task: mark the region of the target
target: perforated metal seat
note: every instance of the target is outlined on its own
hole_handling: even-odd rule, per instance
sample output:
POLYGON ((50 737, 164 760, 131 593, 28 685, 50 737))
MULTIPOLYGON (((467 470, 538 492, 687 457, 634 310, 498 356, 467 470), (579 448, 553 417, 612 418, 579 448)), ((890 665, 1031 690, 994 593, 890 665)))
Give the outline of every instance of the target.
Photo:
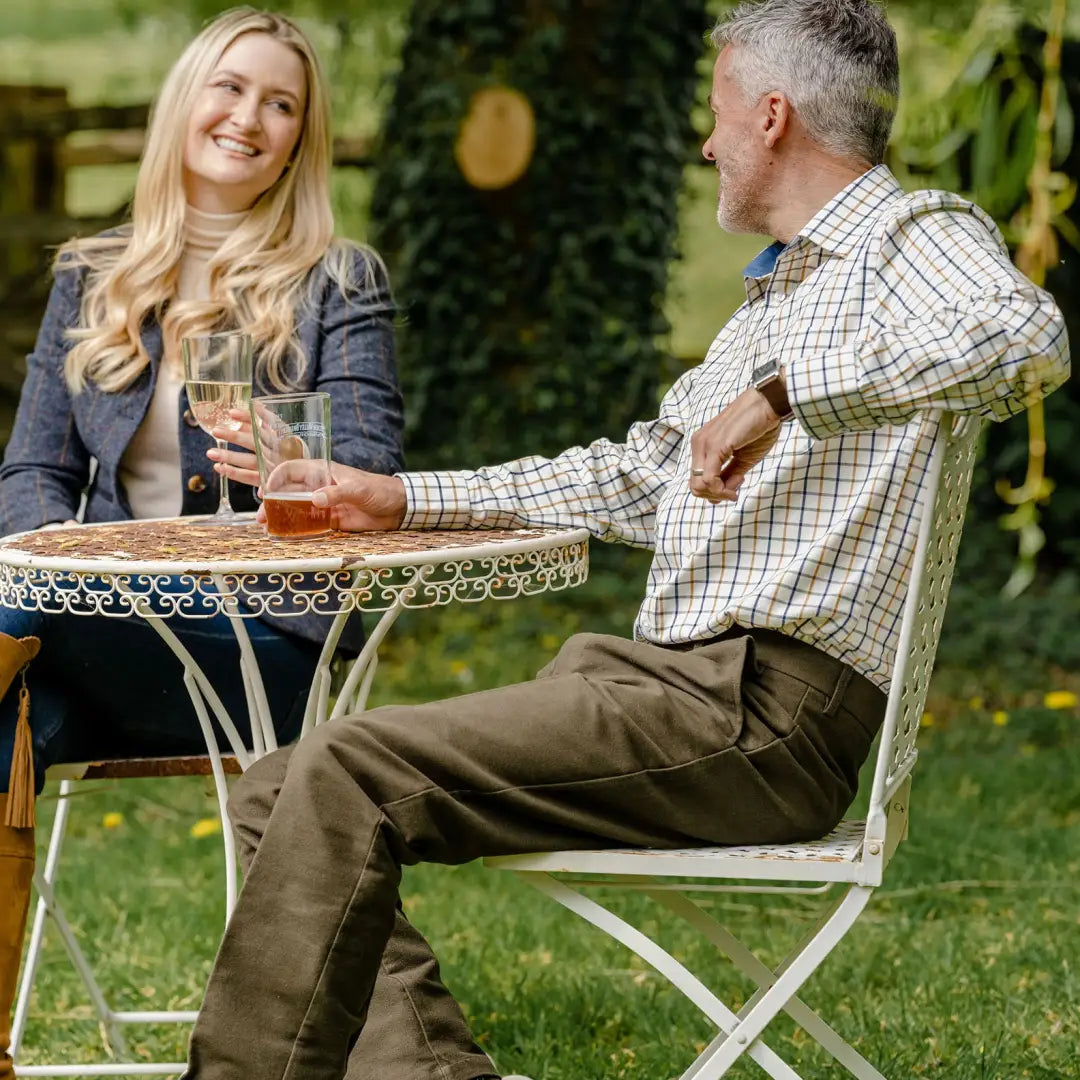
POLYGON ((546 873, 625 874, 646 874, 651 877, 672 877, 687 878, 715 876, 775 880, 804 880, 807 873, 813 873, 816 880, 857 881, 867 822, 853 819, 844 821, 824 838, 790 846, 774 845, 740 846, 676 849, 614 849, 573 851, 525 856, 510 856, 488 862, 503 868, 542 871, 546 873))

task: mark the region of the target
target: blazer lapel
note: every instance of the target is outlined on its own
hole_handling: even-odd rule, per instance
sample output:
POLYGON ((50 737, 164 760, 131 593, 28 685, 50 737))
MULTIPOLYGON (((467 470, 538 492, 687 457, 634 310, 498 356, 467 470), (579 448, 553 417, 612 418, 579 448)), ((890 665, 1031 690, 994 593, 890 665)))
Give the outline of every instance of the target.
POLYGON ((161 362, 163 349, 161 327, 155 318, 146 322, 141 332, 141 339, 150 359, 150 364, 129 387, 122 391, 110 393, 100 392, 98 407, 113 418, 100 458, 101 466, 109 471, 112 489, 117 490, 117 476, 120 460, 145 416, 149 407, 161 362))

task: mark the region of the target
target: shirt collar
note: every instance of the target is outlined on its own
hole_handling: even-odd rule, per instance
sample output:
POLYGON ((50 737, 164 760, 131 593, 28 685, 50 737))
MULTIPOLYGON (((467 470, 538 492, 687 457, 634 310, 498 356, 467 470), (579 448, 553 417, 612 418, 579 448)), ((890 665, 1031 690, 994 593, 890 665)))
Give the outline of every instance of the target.
MULTIPOLYGON (((843 255, 851 251, 861 234, 874 219, 877 210, 903 193, 902 188, 886 165, 878 165, 859 176, 836 195, 798 232, 797 237, 806 239, 829 254, 843 255)), ((771 275, 786 245, 777 240, 757 254, 743 270, 743 279, 759 279, 771 275)))
POLYGON ((817 213, 797 234, 819 247, 828 254, 845 255, 854 248, 861 234, 871 225, 878 211, 886 204, 903 194, 903 189, 886 165, 877 165, 861 175, 844 188, 817 213))

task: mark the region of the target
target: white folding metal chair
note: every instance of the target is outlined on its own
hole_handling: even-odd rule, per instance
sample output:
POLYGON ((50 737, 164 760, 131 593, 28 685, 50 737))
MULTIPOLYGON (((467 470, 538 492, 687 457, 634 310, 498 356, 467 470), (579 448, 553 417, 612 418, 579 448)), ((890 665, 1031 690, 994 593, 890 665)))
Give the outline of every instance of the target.
MULTIPOLYGON (((197 1013, 193 1010, 124 1010, 112 1008, 56 894, 62 848, 68 824, 73 790, 79 781, 196 776, 210 777, 219 767, 222 775, 236 775, 242 771, 237 757, 221 753, 216 764, 209 755, 166 758, 121 759, 55 766, 47 772, 48 779, 60 782, 59 795, 45 862, 35 872, 35 888, 38 895, 22 969, 17 1000, 12 1022, 10 1053, 17 1060, 29 1014, 30 1001, 43 952, 46 921, 51 920, 84 987, 97 1018, 104 1045, 115 1060, 94 1064, 23 1065, 16 1060, 18 1076, 70 1076, 177 1075, 186 1067, 181 1063, 136 1061, 122 1032, 125 1026, 145 1024, 194 1023, 197 1013)), ((227 829, 222 831, 226 854, 227 895, 226 916, 235 902, 235 856, 231 835, 227 829)))
POLYGON ((783 1010, 858 1080, 885 1080, 884 1076, 795 995, 850 929, 870 899, 907 828, 911 778, 917 755, 915 744, 933 664, 967 501, 980 423, 943 415, 920 498, 920 527, 866 820, 844 820, 830 835, 811 843, 681 850, 601 850, 498 857, 485 860, 488 866, 513 871, 522 879, 633 950, 694 1003, 719 1031, 682 1076, 680 1080, 718 1080, 745 1054, 777 1080, 799 1080, 799 1075, 760 1038, 766 1027, 783 1010), (704 892, 812 893, 827 891, 844 885, 841 895, 775 970, 768 966, 686 894, 704 892), (696 929, 758 987, 738 1013, 728 1008, 703 982, 653 940, 581 890, 592 886, 639 891, 696 929))

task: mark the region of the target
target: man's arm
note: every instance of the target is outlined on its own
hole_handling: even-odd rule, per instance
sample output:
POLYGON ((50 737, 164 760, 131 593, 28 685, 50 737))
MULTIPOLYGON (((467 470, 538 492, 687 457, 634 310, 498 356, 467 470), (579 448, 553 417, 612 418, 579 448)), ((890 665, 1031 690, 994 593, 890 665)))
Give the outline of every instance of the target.
POLYGON ((871 333, 824 353, 791 359, 785 370, 786 389, 801 426, 815 438, 907 422, 920 409, 945 409, 960 413, 975 412, 1000 421, 1023 410, 1062 384, 1069 375, 1069 351, 1064 319, 1050 294, 1036 287, 1011 264, 991 221, 983 215, 934 203, 918 206, 892 222, 882 240, 872 302, 877 312, 871 333))
POLYGON ((316 494, 317 504, 333 508, 336 526, 343 529, 442 528, 585 527, 599 538, 644 547, 652 547, 657 501, 673 475, 683 436, 674 406, 656 421, 634 424, 622 445, 602 438, 586 447, 574 447, 551 459, 534 456, 475 470, 403 473, 388 479, 335 465, 335 485, 316 494))
MULTIPOLYGON (((1062 384, 1069 376, 1069 350, 1064 318, 1050 294, 1032 284, 1009 260, 993 222, 982 212, 942 192, 891 221, 881 244, 872 297, 875 313, 871 331, 825 352, 786 358, 782 374, 783 390, 798 422, 814 439, 908 422, 919 410, 932 409, 980 413, 1001 421, 1021 411, 1062 384)), ((714 502, 732 500, 747 472, 767 455, 779 434, 780 415, 759 391, 749 388, 692 436, 695 493, 714 502)))

